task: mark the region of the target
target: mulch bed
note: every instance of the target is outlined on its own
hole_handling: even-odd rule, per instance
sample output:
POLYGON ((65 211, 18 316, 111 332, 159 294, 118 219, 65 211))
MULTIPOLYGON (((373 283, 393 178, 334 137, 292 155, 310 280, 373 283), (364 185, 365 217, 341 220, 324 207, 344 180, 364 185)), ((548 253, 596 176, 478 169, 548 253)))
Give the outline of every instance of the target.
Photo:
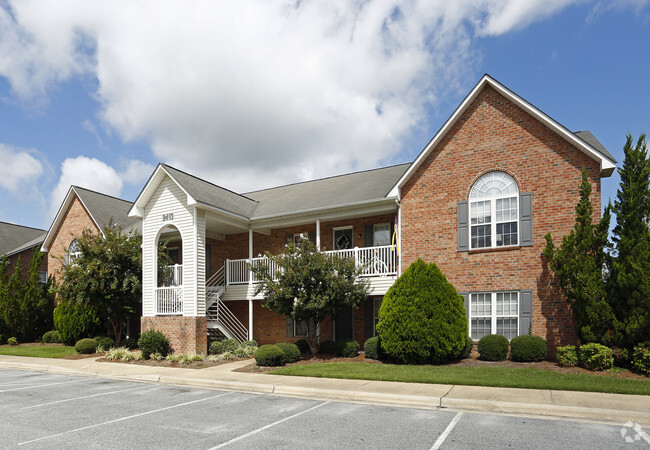
MULTIPOLYGON (((201 369, 244 360, 244 358, 239 358, 235 357, 231 360, 205 361, 194 361, 187 364, 182 364, 178 362, 174 362, 165 360, 158 361, 152 360, 146 360, 128 361, 128 362, 116 360, 108 360, 105 358, 101 358, 96 361, 100 362, 117 363, 123 364, 142 365, 158 367, 172 367, 196 369, 201 369)), ((254 365, 254 358, 250 360, 254 365)), ((95 356, 101 356, 100 354, 95 356)))

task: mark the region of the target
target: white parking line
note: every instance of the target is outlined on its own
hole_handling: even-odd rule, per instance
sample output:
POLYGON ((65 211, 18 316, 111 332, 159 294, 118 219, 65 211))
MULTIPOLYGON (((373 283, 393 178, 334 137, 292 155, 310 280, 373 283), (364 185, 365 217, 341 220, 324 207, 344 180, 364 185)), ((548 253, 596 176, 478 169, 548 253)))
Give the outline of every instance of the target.
POLYGON ((113 394, 131 391, 137 390, 141 390, 157 388, 157 386, 143 386, 132 388, 100 393, 78 397, 49 402, 35 405, 27 406, 20 409, 28 409, 35 408, 57 404, 84 399, 113 394))
POLYGON ((20 446, 44 440, 64 435, 102 426, 151 414, 168 410, 179 407, 210 400, 232 394, 232 392, 228 392, 223 394, 196 400, 166 407, 158 409, 116 419, 79 428, 45 436, 28 441, 22 442, 18 444, 20 446))
POLYGON ((463 414, 462 412, 459 412, 452 420, 443 432, 438 438, 430 450, 438 450, 444 442, 450 433, 459 421, 463 414))
POLYGON ((246 438, 265 430, 286 421, 311 411, 315 409, 330 403, 329 401, 322 403, 317 405, 306 410, 288 417, 262 427, 240 436, 223 443, 208 450, 212 450, 219 449, 246 438))
POLYGON ((57 385, 65 384, 78 383, 84 382, 95 381, 92 379, 86 379, 82 380, 77 380, 62 382, 51 383, 33 386, 31 386, 16 388, 1 390, 0 389, 0 393, 22 390, 33 389, 57 385))

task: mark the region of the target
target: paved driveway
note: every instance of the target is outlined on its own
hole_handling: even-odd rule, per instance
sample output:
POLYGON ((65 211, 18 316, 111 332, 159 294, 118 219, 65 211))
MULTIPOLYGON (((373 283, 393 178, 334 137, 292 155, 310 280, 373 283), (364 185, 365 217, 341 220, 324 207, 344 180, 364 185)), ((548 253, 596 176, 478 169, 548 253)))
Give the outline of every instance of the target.
POLYGON ((590 448, 648 448, 647 434, 617 425, 607 425, 590 422, 547 420, 508 416, 363 405, 180 387, 22 371, 0 369, 0 448, 222 448, 390 448, 590 448))

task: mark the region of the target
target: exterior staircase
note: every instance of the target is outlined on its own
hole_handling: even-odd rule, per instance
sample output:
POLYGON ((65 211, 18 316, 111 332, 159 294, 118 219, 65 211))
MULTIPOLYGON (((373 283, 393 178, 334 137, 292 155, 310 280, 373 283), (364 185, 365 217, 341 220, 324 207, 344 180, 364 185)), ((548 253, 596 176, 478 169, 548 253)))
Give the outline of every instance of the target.
POLYGON ((248 340, 248 330, 237 318, 220 298, 225 290, 225 265, 206 281, 206 308, 208 341, 219 340, 226 338, 235 339, 240 343, 248 340))

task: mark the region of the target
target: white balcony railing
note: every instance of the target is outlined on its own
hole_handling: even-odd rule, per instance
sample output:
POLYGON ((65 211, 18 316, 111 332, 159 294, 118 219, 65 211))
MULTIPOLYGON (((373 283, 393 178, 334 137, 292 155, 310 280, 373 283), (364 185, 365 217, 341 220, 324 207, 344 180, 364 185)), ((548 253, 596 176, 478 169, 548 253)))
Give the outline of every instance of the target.
POLYGON ((171 286, 169 287, 162 287, 156 288, 155 294, 156 296, 156 315, 175 315, 183 313, 183 286, 171 286))
MULTIPOLYGON (((387 246, 382 246, 329 251, 323 252, 334 257, 340 256, 354 258, 357 264, 362 267, 361 277, 384 276, 396 275, 398 270, 397 251, 395 247, 389 245, 387 246)), ((226 260, 226 284, 245 284, 249 283, 249 259, 226 260)), ((264 257, 251 259, 251 263, 254 267, 263 264, 269 264, 268 258, 264 257)), ((269 270, 270 273, 276 273, 278 269, 276 263, 271 263, 269 270)), ((252 282, 259 282, 253 273, 252 282)))

